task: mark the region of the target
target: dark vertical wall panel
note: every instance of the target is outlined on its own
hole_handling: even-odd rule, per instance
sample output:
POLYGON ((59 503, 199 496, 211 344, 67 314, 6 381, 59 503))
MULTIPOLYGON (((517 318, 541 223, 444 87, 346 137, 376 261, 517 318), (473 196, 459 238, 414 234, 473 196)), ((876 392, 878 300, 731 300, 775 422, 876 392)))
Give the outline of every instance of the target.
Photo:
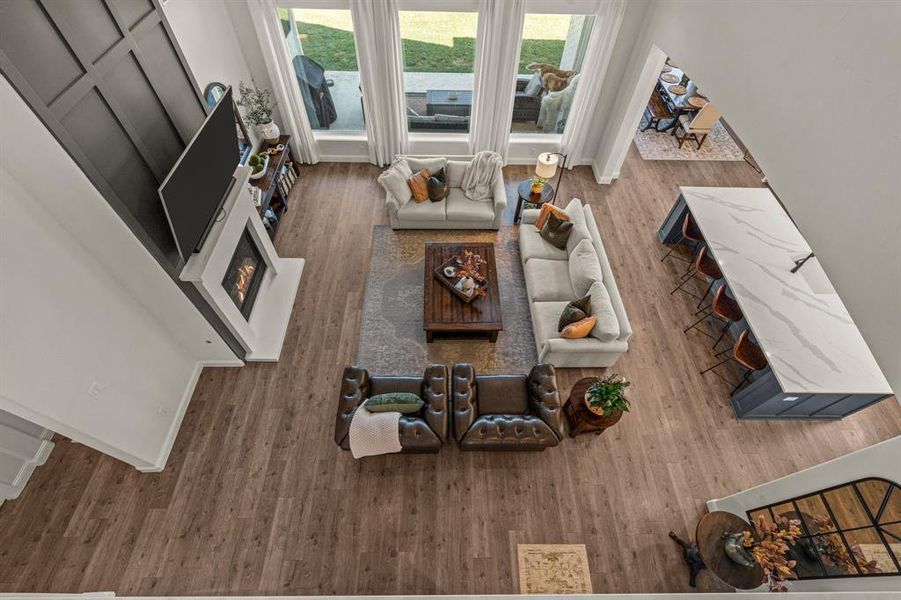
POLYGON ((31 0, 24 1, 0 1, 0 44, 4 53, 24 76, 27 82, 45 104, 49 104, 85 74, 84 70, 38 4, 31 0))
POLYGON ((193 286, 177 279, 182 266, 158 194, 157 189, 206 116, 206 107, 155 0, 0 0, 0 70, 39 116, 139 240, 238 355, 245 356, 242 347, 193 286))
POLYGON ((206 114, 186 73, 181 67, 178 55, 173 51, 172 42, 161 22, 141 35, 136 36, 137 45, 145 60, 148 78, 153 82, 160 99, 171 116, 175 125, 185 140, 189 141, 205 118, 206 114))

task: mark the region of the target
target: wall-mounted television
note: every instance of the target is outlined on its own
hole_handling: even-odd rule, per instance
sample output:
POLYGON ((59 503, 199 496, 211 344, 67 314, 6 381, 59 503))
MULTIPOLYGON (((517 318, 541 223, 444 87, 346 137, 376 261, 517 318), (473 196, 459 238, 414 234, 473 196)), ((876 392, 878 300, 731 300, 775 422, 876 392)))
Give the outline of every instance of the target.
POLYGON ((240 158, 236 153, 237 141, 232 91, 229 86, 223 94, 159 188, 159 194, 180 255, 185 262, 202 246, 234 183, 234 173, 240 158))

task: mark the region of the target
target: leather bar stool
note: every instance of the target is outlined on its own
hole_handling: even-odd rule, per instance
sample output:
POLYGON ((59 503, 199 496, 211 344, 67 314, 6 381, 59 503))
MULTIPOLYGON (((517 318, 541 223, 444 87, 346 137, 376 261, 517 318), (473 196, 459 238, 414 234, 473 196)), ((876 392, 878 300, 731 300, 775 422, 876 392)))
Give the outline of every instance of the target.
POLYGON ((705 239, 697 224, 690 213, 686 213, 682 223, 681 234, 678 240, 674 242, 668 252, 661 258, 661 262, 665 261, 668 257, 672 255, 677 246, 687 240, 696 244, 690 257, 687 259, 677 254, 676 257, 682 260, 686 260, 691 264, 694 260, 700 247, 705 243, 705 239))
POLYGON ((748 381, 752 373, 764 369, 768 366, 768 362, 764 353, 757 345, 748 338, 750 332, 746 329, 740 335, 733 347, 717 354, 718 357, 727 352, 732 352, 732 354, 714 365, 704 370, 700 371, 701 375, 713 370, 727 362, 734 361, 746 369, 745 373, 739 383, 731 390, 730 395, 734 394, 738 389, 748 381))
POLYGON ((670 292, 671 295, 680 290, 696 298, 700 298, 696 308, 700 308, 712 289, 715 282, 723 278, 723 275, 717 263, 710 255, 706 246, 700 249, 691 269, 683 278, 679 285, 670 292), (685 284, 692 279, 698 279, 706 282, 710 280, 706 289, 703 295, 699 297, 692 293, 684 289, 685 284), (701 274, 704 277, 698 277, 697 274, 701 274))
POLYGON ((709 317, 713 317, 725 323, 717 337, 701 329, 697 330, 715 340, 712 349, 716 348, 732 324, 743 319, 743 313, 740 307, 736 301, 726 293, 726 286, 724 284, 716 290, 711 304, 701 310, 704 314, 683 331, 687 334, 691 330, 697 327, 709 317))

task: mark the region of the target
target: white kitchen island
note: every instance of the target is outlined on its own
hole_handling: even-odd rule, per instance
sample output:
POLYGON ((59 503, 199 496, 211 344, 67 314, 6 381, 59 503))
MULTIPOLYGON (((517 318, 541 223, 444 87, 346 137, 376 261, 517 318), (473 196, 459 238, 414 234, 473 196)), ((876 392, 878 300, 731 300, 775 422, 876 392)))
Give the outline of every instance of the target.
POLYGON ((832 419, 841 418, 889 396, 893 393, 861 334, 817 259, 812 257, 794 273, 790 272, 796 261, 811 253, 810 247, 770 190, 766 188, 735 188, 681 187, 679 198, 660 230, 661 241, 675 242, 685 213, 690 212, 704 235, 709 250, 718 263, 731 296, 735 298, 756 341, 766 355, 770 368, 732 396, 731 401, 737 415, 742 418, 803 418, 832 419))

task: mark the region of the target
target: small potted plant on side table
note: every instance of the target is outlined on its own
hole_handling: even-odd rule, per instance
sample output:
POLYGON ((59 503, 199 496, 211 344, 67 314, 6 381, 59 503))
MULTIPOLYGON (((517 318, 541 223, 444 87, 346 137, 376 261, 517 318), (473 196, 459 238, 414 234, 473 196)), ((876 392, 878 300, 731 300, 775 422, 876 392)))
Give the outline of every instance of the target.
POLYGON ((614 373, 602 379, 594 378, 586 378, 576 383, 564 408, 568 423, 571 437, 587 432, 600 434, 620 420, 624 412, 629 412, 630 402, 625 396, 625 389, 631 384, 626 379, 614 373))

